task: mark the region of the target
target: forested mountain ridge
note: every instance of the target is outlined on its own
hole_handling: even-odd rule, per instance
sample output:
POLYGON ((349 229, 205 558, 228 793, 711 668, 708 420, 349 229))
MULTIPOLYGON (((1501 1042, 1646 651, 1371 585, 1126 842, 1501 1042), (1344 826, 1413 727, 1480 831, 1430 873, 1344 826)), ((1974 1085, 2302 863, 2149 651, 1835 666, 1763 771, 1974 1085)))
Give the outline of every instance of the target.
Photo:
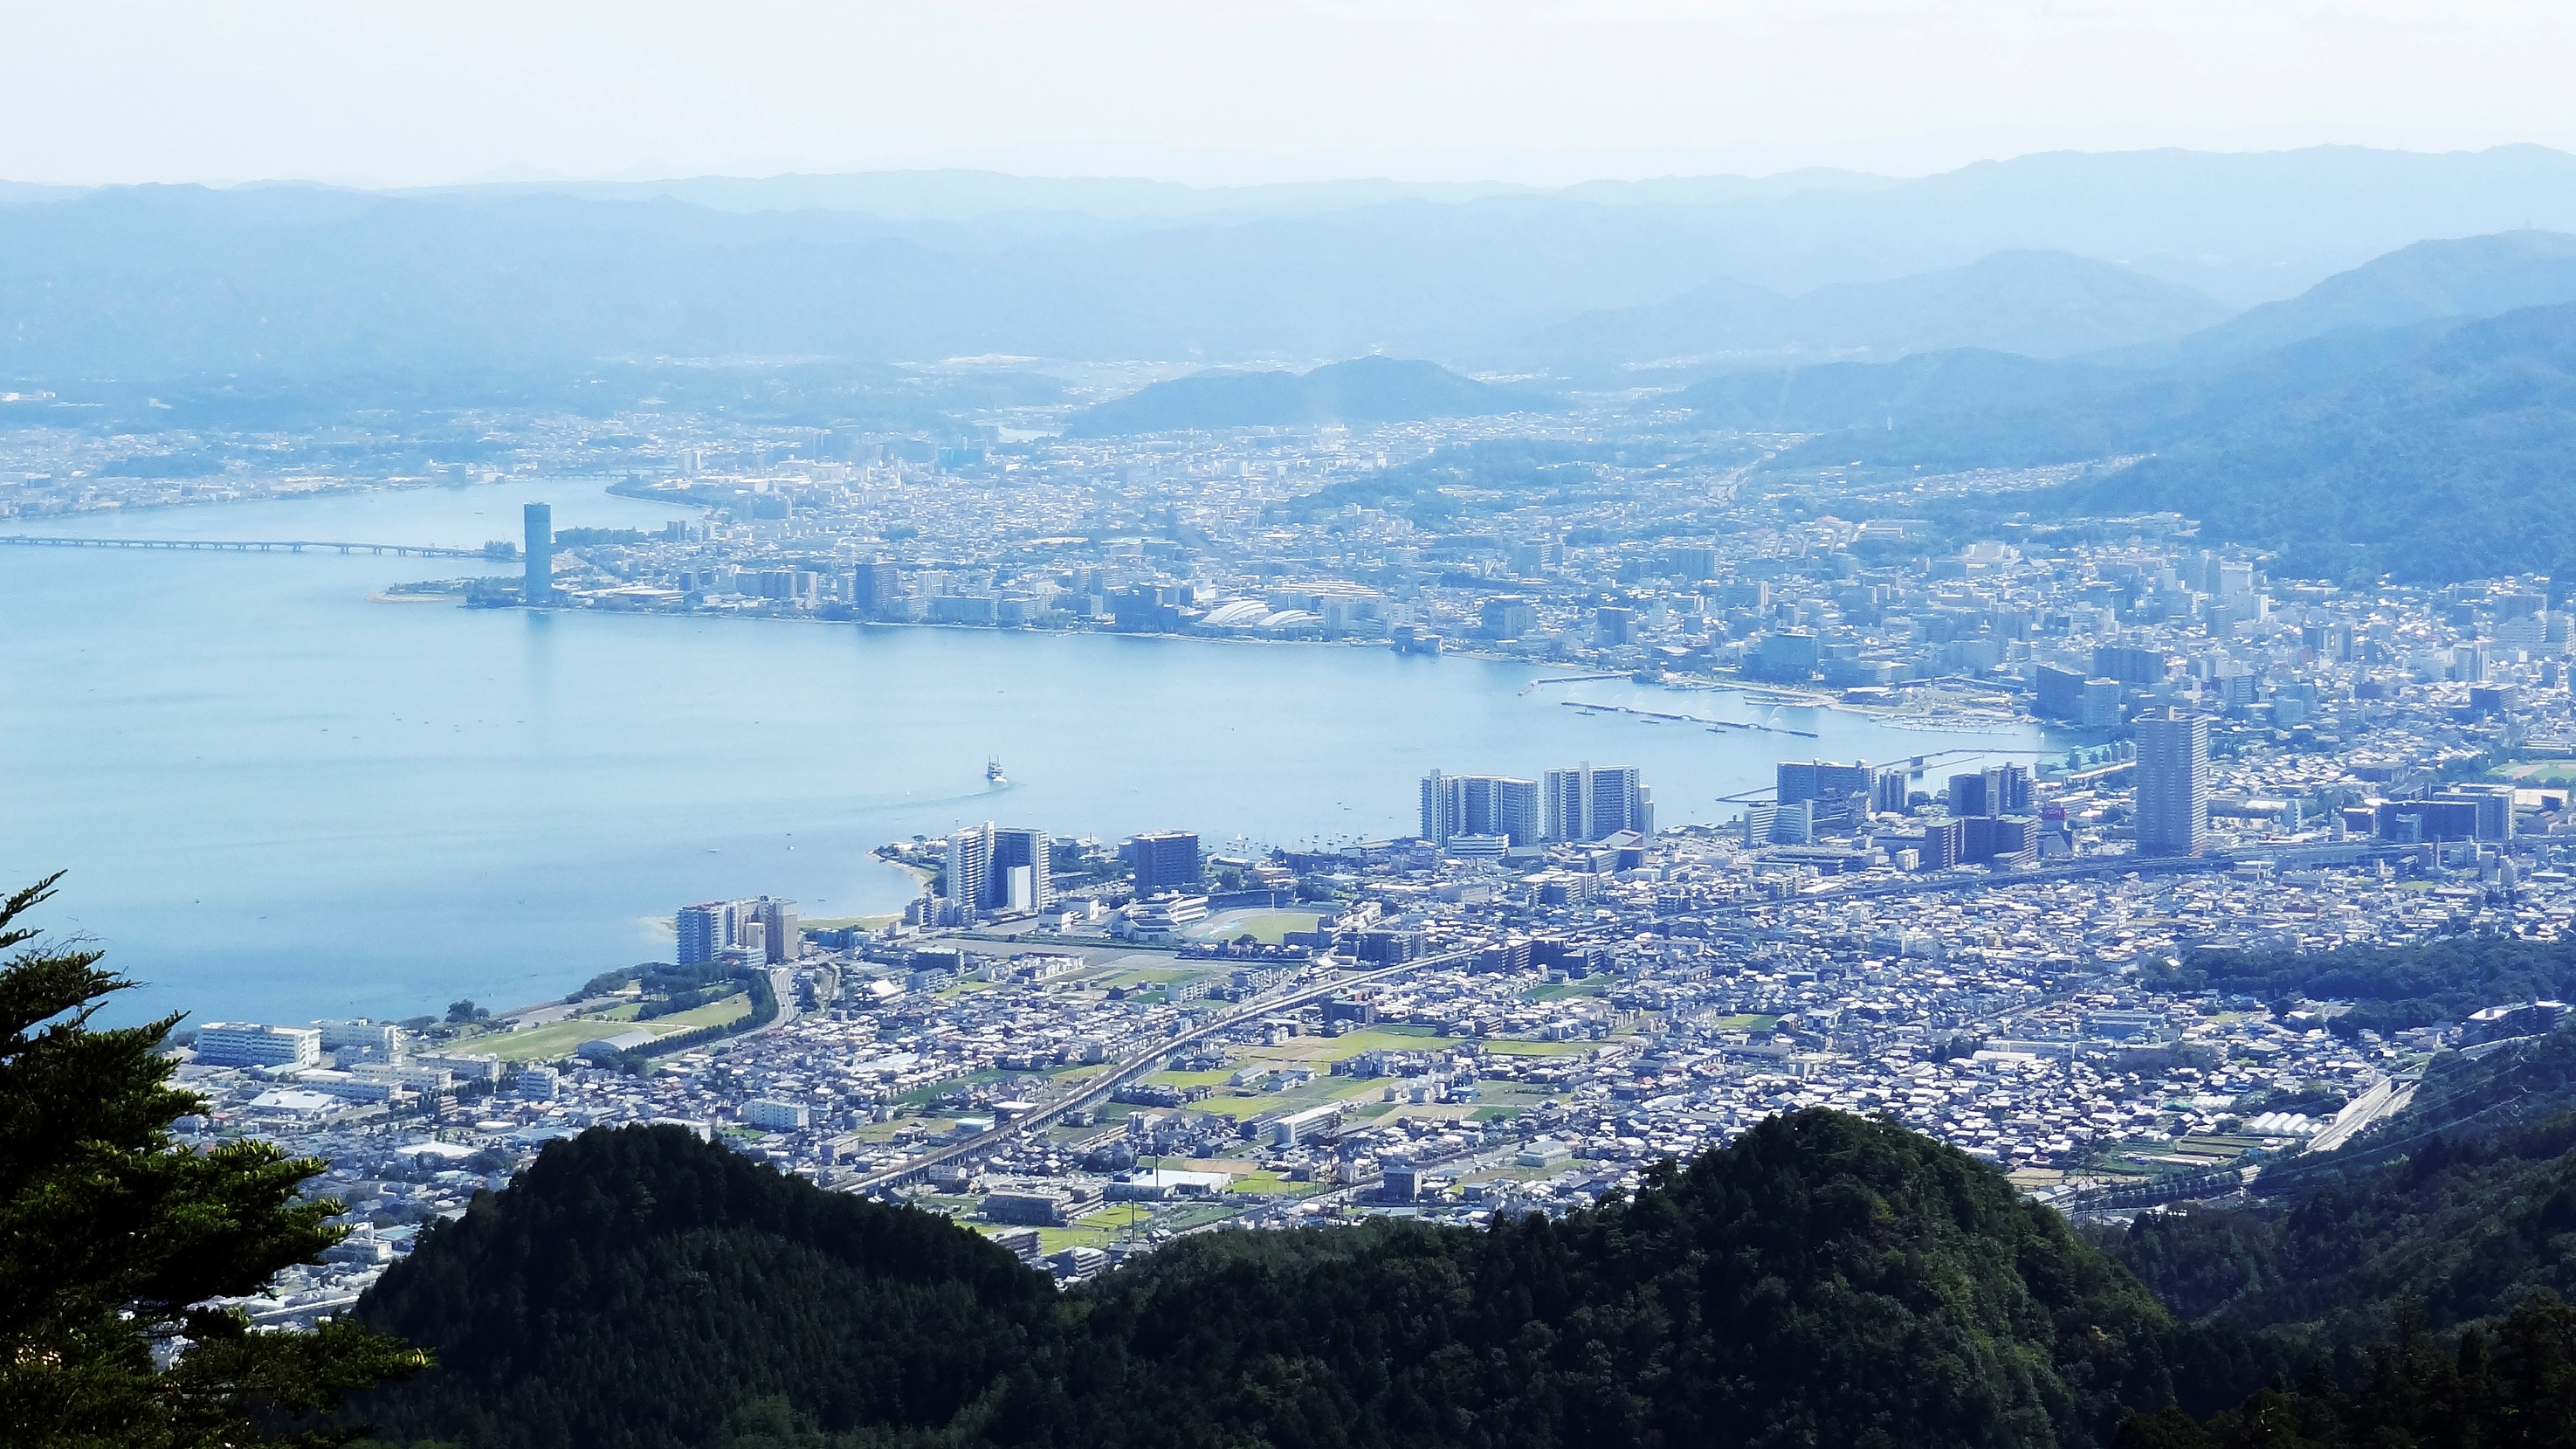
POLYGON ((1887 360, 1925 351, 1970 348, 2054 358, 2152 342, 2173 342, 2223 319, 2229 310, 2197 292, 2109 263, 2051 250, 2003 250, 1965 265, 1880 281, 1838 283, 1789 297, 1731 280, 1717 281, 1665 302, 1586 314, 1538 333, 1515 356, 1550 366, 1602 368, 1676 361, 1744 363, 1782 358, 1887 360))
MULTIPOLYGON (((2246 1204, 2149 1213, 2123 1229, 2076 1231, 1985 1164, 1895 1124, 1817 1109, 1774 1118, 1591 1208, 1467 1229, 1407 1221, 1191 1236, 1065 1291, 958 1224, 915 1210, 829 1194, 673 1127, 600 1130, 551 1146, 515 1184, 431 1233, 363 1302, 355 1318, 432 1351, 439 1366, 356 1404, 387 1444, 449 1443, 472 1449, 1194 1449, 1207 1444, 1353 1449, 1673 1449, 1701 1445, 2205 1446, 2556 1443, 2533 1426, 2576 1422, 2576 1121, 2576 1028, 2481 1055, 2436 1058, 2412 1107, 2340 1150, 2274 1164, 2246 1204)), ((2317 987, 2404 1000, 2447 963, 2495 988, 2537 979, 2526 949, 2452 942, 2382 961, 2322 960, 2296 985, 2282 963, 2216 972, 2234 990, 2268 975, 2281 1006, 2317 987)))
POLYGON ((2250 357, 2316 337, 2405 326, 2442 319, 2479 319, 2525 308, 2576 302, 2576 235, 2536 230, 2417 242, 2321 281, 2295 297, 2260 305, 2183 339, 2174 349, 2179 358, 2201 366, 2250 357))
POLYGON ((1816 1110, 1762 1123, 1729 1147, 1655 1170, 1634 1198, 1477 1231, 1404 1223, 1189 1239, 1063 1295, 961 1227, 918 1212, 831 1196, 670 1128, 603 1131, 552 1146, 518 1183, 432 1235, 370 1294, 357 1315, 438 1353, 441 1366, 360 1405, 391 1442, 443 1437, 481 1449, 574 1443, 636 1449, 760 1442, 993 1446, 1411 1445, 2079 1445, 2108 1443, 2123 1415, 2170 1401, 2170 1320, 2134 1280, 1982 1163, 1893 1125, 1816 1110))
POLYGON ((2114 458, 2141 460, 2050 490, 2013 495, 2007 508, 2058 517, 2102 517, 2171 510, 2201 521, 2204 537, 2281 551, 2278 573, 2337 579, 2393 573, 2407 580, 2447 580, 2551 569, 2576 555, 2576 532, 2555 507, 2576 442, 2576 304, 2313 338, 2216 371, 2168 370, 2109 387, 2074 386, 2044 403, 1963 409, 1885 427, 1833 432, 1783 454, 1778 465, 1791 472, 1850 461, 1896 469, 2014 468, 2114 458))
POLYGON ((2180 1315, 2249 1330, 2287 1330, 2303 1341, 2346 1346, 2397 1331, 2412 1314, 2435 1331, 2502 1316, 2534 1292, 2576 1297, 2576 1043, 2576 1031, 2561 1030, 2474 1061, 2452 1052, 2432 1062, 2410 1108, 2337 1153, 2293 1158, 2266 1171, 2243 1206, 2145 1215, 2108 1241, 2111 1250, 2180 1315))
POLYGON ((893 1430, 942 1427, 1022 1353, 1056 1297, 1046 1278, 981 1238, 933 1215, 828 1193, 673 1127, 637 1127, 551 1144, 505 1193, 478 1201, 370 1290, 355 1317, 438 1354, 438 1368, 421 1380, 362 1397, 358 1414, 392 1440, 451 1439, 470 1445, 684 1446, 700 1444, 736 1410, 774 1394, 825 1425, 893 1430))
POLYGON ((2526 309, 2460 325, 2423 348, 2346 382, 2290 398, 2270 414, 2240 417, 2167 448, 2132 470, 2070 486, 2052 505, 2073 512, 2177 510, 2202 521, 2207 536, 2283 550, 2283 572, 2334 578, 2395 574, 2409 580, 2444 580, 2556 569, 2576 554, 2576 529, 2558 518, 2576 438, 2576 305, 2526 309))
POLYGON ((1958 348, 1917 352, 1892 362, 1835 361, 1775 371, 1726 373, 1649 400, 1640 407, 1649 412, 1687 410, 1695 426, 1759 432, 1803 433, 1893 429, 1963 413, 1979 413, 2007 404, 2024 407, 2135 384, 2135 372, 2067 361, 2044 360, 1992 349, 1958 348))
POLYGON ((2179 993, 2213 991, 2252 996, 2270 1006, 2283 1007, 2306 1000, 2338 1002, 2349 1006, 2327 1022, 2328 1029, 2347 1037, 2369 1030, 2384 1034, 2463 1018, 2485 1007, 2525 1000, 2576 996, 2576 942, 2469 935, 2395 947, 2360 946, 2310 953, 2233 950, 2198 950, 2173 963, 2148 965, 2146 979, 2159 990, 2179 993))

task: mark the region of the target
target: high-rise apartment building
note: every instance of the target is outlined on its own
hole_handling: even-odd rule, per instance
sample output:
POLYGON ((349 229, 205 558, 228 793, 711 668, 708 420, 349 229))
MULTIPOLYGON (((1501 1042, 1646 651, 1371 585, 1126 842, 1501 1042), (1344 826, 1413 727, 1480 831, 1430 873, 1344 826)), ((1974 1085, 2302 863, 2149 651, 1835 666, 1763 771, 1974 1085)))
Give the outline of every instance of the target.
POLYGON ((750 904, 750 916, 760 924, 763 959, 770 964, 793 963, 801 952, 801 932, 794 900, 763 895, 750 904))
POLYGON ((2138 854, 2152 856, 2197 856, 2205 847, 2210 774, 2207 718, 2169 711, 2142 716, 2133 723, 2137 748, 2135 821, 2138 854))
POLYGON ((1056 900, 1052 886, 1053 839, 1047 832, 1033 828, 1001 827, 990 822, 953 833, 947 840, 947 899, 968 916, 1031 913, 1048 908, 1056 900))
POLYGON ((545 503, 528 503, 523 508, 524 554, 525 569, 523 588, 523 601, 530 605, 551 603, 554 596, 552 577, 553 536, 550 505, 545 503))
POLYGON ((1054 904, 1051 867, 1053 840, 1047 832, 1032 828, 986 826, 989 843, 984 902, 987 911, 1020 914, 1046 910, 1054 904))
POLYGON ((1141 834, 1132 838, 1122 850, 1133 870, 1133 890, 1139 898, 1171 890, 1197 889, 1202 879, 1198 836, 1194 832, 1163 831, 1141 834))
POLYGON ((1487 775, 1447 775, 1436 770, 1421 780, 1419 796, 1421 838, 1445 848, 1455 836, 1499 837, 1512 849, 1538 844, 1542 828, 1538 782, 1514 777, 1487 775))
POLYGON ((2104 644, 2095 647, 2092 657, 2092 672, 2094 676, 2128 684, 2153 685, 2165 679, 2170 671, 2168 657, 2161 651, 2132 645, 2104 644))
POLYGON ((1910 809, 1911 779, 1903 765, 1884 767, 1875 773, 1871 790, 1871 807, 1878 812, 1901 815, 1910 809))
POLYGON ((1653 833, 1652 797, 1634 766, 1594 767, 1587 762, 1573 769, 1547 770, 1541 783, 1542 831, 1545 840, 1578 843, 1599 840, 1623 830, 1653 833))
POLYGON ((1780 804, 1790 804, 1811 800, 1838 800, 1854 795, 1869 795, 1877 774, 1866 761, 1850 764, 1819 760, 1779 762, 1775 768, 1776 798, 1780 804))
POLYGON ((675 916, 675 960, 678 965, 701 965, 714 961, 719 953, 735 944, 734 907, 731 901, 711 901, 682 906, 675 916))
POLYGON ((952 834, 947 841, 945 892, 948 900, 970 916, 982 912, 988 892, 988 875, 991 863, 991 840, 988 827, 968 827, 952 834))
POLYGON ((1949 777, 1949 808, 1952 815, 1962 817, 1987 817, 2028 814, 2033 805, 2033 782, 2028 768, 2017 764, 2006 764, 1971 773, 1955 774, 1949 777))
POLYGON ((2044 718, 2075 721, 2082 713, 2086 675, 2080 671, 2044 664, 2037 667, 2033 673, 2034 693, 2033 712, 2044 718))
POLYGON ((1966 855, 1966 822, 1957 818, 1944 818, 1926 822, 1923 828, 1923 844, 1920 849, 1919 864, 1923 870, 1938 870, 1952 868, 1962 863, 1966 855))
POLYGON ((844 582, 853 611, 864 619, 884 616, 901 595, 901 582, 896 564, 872 561, 857 563, 844 582))

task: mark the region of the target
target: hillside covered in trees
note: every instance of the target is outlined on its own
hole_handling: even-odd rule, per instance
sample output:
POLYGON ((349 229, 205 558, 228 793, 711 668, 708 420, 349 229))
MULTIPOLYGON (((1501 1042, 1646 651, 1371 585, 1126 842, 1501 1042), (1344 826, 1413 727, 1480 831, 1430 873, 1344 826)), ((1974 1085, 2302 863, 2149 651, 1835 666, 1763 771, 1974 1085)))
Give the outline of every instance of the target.
POLYGON ((435 1352, 440 1367, 372 1396, 361 1408, 390 1442, 444 1439, 487 1449, 578 1443, 612 1449, 756 1442, 1026 1446, 1729 1444, 2107 1444, 2124 1415, 2170 1401, 2169 1319, 2134 1280, 1987 1166, 1894 1126, 1816 1110, 1768 1122, 1729 1147, 1660 1171, 1632 1200, 1475 1231, 1405 1224, 1192 1238, 1063 1295, 967 1230, 927 1214, 823 1193, 670 1127, 599 1132, 552 1146, 520 1181, 433 1235, 371 1293, 359 1318, 435 1352))
POLYGON ((2449 1053, 2432 1063, 2410 1109, 2335 1154, 2291 1159, 2266 1171, 2246 1205, 2145 1215, 2105 1244, 2179 1315, 2190 1320, 2286 1334, 2316 1347, 2345 1347, 2401 1331, 2410 1319, 2438 1331, 2504 1315, 2536 1291, 2576 1298, 2576 1054, 2576 1033, 2559 1031, 2476 1060, 2449 1053))
POLYGON ((2368 1029, 2386 1033, 2462 1018, 2489 1005, 2531 999, 2563 999, 2576 994, 2576 943, 2491 936, 2439 938, 2402 947, 2360 946, 2310 953, 2202 950, 2170 965, 2149 965, 2148 984, 2172 992, 2216 991, 2250 996, 2279 1008, 2307 1000, 2347 1003, 2350 1008, 2329 1019, 2328 1028, 2346 1036, 2368 1029))
POLYGON ((2483 1055, 2437 1058, 2413 1106, 2340 1152, 2276 1164, 2243 1204, 2152 1213, 2123 1228, 2076 1231, 1981 1162, 1894 1125, 1816 1109, 1780 1117, 1589 1210, 1468 1229, 1402 1222, 1190 1237, 1062 1292, 965 1228, 927 1213, 823 1192, 673 1127, 602 1130, 551 1146, 519 1181, 433 1233, 361 1303, 359 1322, 431 1350, 438 1367, 365 1396, 355 1410, 385 1444, 626 1449, 1193 1449, 1197 1446, 2032 1446, 2227 1449, 2243 1446, 2554 1443, 2576 1409, 2576 1091, 2576 1030, 2483 1055))
POLYGON ((2203 537, 2278 551, 2277 573, 2342 580, 2390 574, 2421 582, 2558 570, 2576 558, 2576 539, 2555 513, 2576 424, 2576 237, 2521 232, 2419 244, 2327 280, 2300 297, 2258 308, 2168 348, 2135 348, 2060 359, 1929 352, 1895 362, 1718 377, 1660 400, 1706 426, 1823 433, 1781 454, 1774 468, 1787 477, 1855 464, 1900 473, 2032 468, 2120 460, 2060 486, 1950 504, 1943 522, 1974 533, 2005 514, 2094 519, 2170 510, 2200 521, 2203 537))

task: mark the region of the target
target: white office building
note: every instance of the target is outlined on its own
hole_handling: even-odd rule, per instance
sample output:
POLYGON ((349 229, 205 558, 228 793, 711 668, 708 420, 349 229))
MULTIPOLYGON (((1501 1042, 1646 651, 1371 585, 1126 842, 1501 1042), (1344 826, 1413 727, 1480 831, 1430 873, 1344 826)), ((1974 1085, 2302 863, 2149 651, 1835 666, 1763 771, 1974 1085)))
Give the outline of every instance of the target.
POLYGON ((311 1023, 318 1032, 321 1051, 343 1066, 364 1062, 399 1064, 407 1059, 407 1041, 401 1028, 394 1024, 361 1018, 350 1020, 324 1020, 311 1023))
POLYGON ((799 1104, 761 1098, 748 1101, 741 1108, 741 1118, 747 1125, 766 1131, 804 1131, 810 1124, 809 1108, 799 1104))
POLYGON ((212 1022, 198 1028, 195 1046, 196 1061, 214 1066, 312 1068, 322 1061, 322 1033, 316 1028, 279 1027, 252 1023, 212 1022))

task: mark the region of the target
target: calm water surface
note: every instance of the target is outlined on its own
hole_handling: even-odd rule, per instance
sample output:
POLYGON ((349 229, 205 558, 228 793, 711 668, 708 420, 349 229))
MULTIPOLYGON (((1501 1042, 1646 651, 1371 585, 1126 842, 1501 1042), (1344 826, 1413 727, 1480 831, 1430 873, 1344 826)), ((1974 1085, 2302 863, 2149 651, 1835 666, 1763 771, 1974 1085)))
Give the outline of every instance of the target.
MULTIPOLYGON (((1733 816, 1716 798, 1762 785, 1780 757, 1895 758, 1956 747, 2029 748, 2034 730, 1967 736, 1904 730, 1836 711, 1773 709, 1736 696, 1601 682, 1530 689, 1530 667, 1352 649, 710 619, 489 611, 370 600, 387 583, 503 568, 452 560, 0 548, 0 882, 70 871, 46 923, 90 936, 145 987, 121 1004, 120 1019, 185 1008, 203 1019, 416 1014, 462 996, 510 1006, 557 994, 602 968, 668 955, 668 912, 685 900, 766 892, 798 898, 809 919, 893 910, 913 891, 909 879, 868 856, 879 842, 989 819, 1107 838, 1158 827, 1197 828, 1211 849, 1411 833, 1417 777, 1431 768, 1528 774, 1582 760, 1643 766, 1664 824, 1733 816), (1812 729, 1821 739, 1703 728, 1565 708, 1567 698, 1812 729), (986 758, 1002 759, 1013 783, 987 789, 986 758)), ((550 482, 0 524, 0 532, 327 539, 463 545, 516 535, 521 502, 552 501, 558 526, 658 526, 671 510, 606 495, 596 482, 550 482)))

